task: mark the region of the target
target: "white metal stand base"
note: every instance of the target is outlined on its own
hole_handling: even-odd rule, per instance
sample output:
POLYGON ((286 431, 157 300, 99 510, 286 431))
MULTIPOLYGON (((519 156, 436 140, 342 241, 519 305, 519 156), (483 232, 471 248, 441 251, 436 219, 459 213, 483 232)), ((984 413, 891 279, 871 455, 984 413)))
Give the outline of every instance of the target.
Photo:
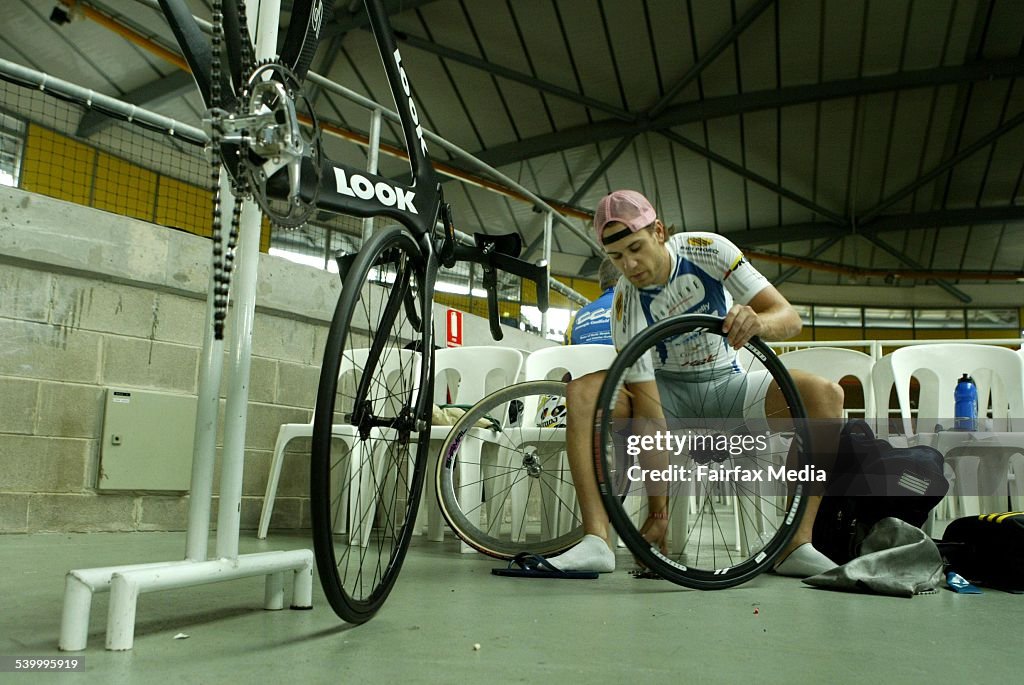
POLYGON ((310 549, 249 554, 230 559, 150 563, 125 566, 74 570, 67 573, 59 648, 66 651, 77 651, 86 649, 92 598, 95 593, 110 591, 106 644, 107 650, 130 650, 133 646, 137 602, 140 594, 153 591, 175 589, 260 575, 266 575, 264 606, 268 611, 284 609, 285 573, 290 571, 294 574, 290 609, 312 609, 312 590, 314 558, 310 549))

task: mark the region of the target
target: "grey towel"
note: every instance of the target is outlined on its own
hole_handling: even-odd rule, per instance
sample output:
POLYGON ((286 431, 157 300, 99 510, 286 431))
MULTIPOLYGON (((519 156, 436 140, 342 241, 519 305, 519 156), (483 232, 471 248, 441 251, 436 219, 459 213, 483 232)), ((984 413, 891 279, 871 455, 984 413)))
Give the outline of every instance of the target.
POLYGON ((937 546, 922 530, 897 518, 885 518, 876 523, 862 543, 860 549, 860 556, 843 565, 804 580, 803 582, 816 587, 872 592, 886 595, 908 597, 938 587, 942 581, 943 562, 937 546))

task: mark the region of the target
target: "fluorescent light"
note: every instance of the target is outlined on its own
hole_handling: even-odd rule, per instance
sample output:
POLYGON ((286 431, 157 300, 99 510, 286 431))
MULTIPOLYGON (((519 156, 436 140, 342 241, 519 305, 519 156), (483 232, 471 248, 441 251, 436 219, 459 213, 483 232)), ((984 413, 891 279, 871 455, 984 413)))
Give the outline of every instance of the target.
MULTIPOLYGON (((469 295, 470 291, 468 286, 445 282, 441 281, 437 281, 435 285, 435 291, 459 295, 469 295)), ((475 297, 485 298, 487 294, 486 290, 482 288, 474 288, 471 294, 475 297)))
MULTIPOLYGON (((271 247, 269 251, 269 255, 280 257, 296 263, 314 267, 323 270, 324 268, 324 258, 294 252, 275 247, 271 247)), ((337 263, 333 260, 327 261, 327 270, 332 273, 338 273, 337 263)))

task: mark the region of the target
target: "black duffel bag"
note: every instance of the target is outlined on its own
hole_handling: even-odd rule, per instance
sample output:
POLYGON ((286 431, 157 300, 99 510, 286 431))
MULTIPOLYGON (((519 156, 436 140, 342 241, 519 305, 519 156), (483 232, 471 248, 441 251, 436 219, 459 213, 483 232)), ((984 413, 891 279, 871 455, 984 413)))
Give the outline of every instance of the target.
POLYGON ((1009 512, 965 517, 952 521, 945 530, 939 547, 949 564, 949 569, 975 583, 1010 591, 1024 591, 1024 512, 1009 512))
POLYGON ((834 468, 830 476, 813 528, 814 546, 838 564, 843 564, 858 556, 858 547, 875 523, 886 517, 895 517, 919 528, 923 525, 931 511, 947 493, 949 485, 944 475, 942 454, 927 445, 895 449, 888 441, 877 438, 864 420, 850 420, 842 429, 834 468))

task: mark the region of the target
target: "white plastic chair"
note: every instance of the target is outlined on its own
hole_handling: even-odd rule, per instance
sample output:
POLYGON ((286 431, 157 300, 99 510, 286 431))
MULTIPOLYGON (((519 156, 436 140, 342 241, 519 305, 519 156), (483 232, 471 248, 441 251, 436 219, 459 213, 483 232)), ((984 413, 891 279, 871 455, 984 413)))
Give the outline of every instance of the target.
MULTIPOLYGON (((523 363, 522 352, 513 348, 489 346, 472 346, 437 350, 434 357, 435 405, 448 403, 455 404, 472 405, 498 389, 517 382, 523 363)), ((460 501, 481 501, 482 494, 481 483, 493 478, 499 467, 480 451, 482 445, 490 440, 492 431, 485 428, 472 428, 477 440, 464 440, 458 469, 460 501)), ((438 504, 435 474, 441 445, 451 430, 451 426, 431 426, 427 474, 428 487, 422 503, 427 510, 428 540, 443 541, 444 527, 438 504)), ((490 501, 486 509, 488 517, 499 515, 490 501)), ((465 543, 461 543, 461 552, 466 553, 475 551, 465 543)))
POLYGON ((876 418, 875 399, 872 382, 872 369, 875 363, 871 356, 859 351, 845 348, 825 347, 811 347, 780 354, 779 358, 787 369, 794 369, 809 372, 836 383, 848 376, 856 378, 860 383, 863 391, 865 416, 869 419, 876 418))
MULTIPOLYGON (((267 535, 287 445, 296 438, 313 436, 313 421, 306 423, 287 423, 280 427, 274 450, 258 528, 257 537, 263 540, 267 535)), ((382 356, 384 363, 376 370, 382 384, 393 388, 397 382, 408 382, 406 375, 411 373, 414 383, 418 384, 421 356, 418 352, 407 350, 389 350, 382 356)), ((347 424, 334 424, 332 428, 332 436, 353 451, 348 478, 350 483, 358 471, 362 476, 358 492, 371 491, 372 484, 367 481, 374 470, 358 468, 368 458, 381 459, 379 455, 366 455, 364 441, 360 440, 355 426, 347 424)), ((349 533, 351 542, 359 541, 365 547, 370 533, 370 525, 360 530, 358 523, 368 518, 370 508, 376 505, 374 499, 348 496, 349 518, 353 525, 349 533), (361 507, 363 511, 355 511, 355 507, 361 507)), ((338 385, 348 383, 354 386, 359 382, 369 353, 369 348, 359 348, 346 353, 339 368, 338 385)), ((370 444, 377 444, 383 436, 380 429, 371 429, 370 444)), ((344 533, 345 521, 340 521, 338 533, 344 533)), ((418 385, 413 390, 418 390, 418 385)))
MULTIPOLYGON (((598 344, 582 344, 578 345, 547 347, 531 352, 525 363, 525 381, 548 380, 561 381, 567 373, 573 378, 579 378, 590 373, 607 370, 611 365, 617 353, 613 346, 598 344)), ((556 521, 542 520, 542 537, 551 538, 567 533, 579 519, 578 502, 573 484, 561 479, 553 490, 543 490, 541 511, 559 511, 556 521)), ((526 517, 522 515, 527 506, 528 484, 525 480, 520 480, 511 486, 509 501, 513 524, 519 527, 512 532, 513 539, 521 540, 523 523, 526 517)), ((565 442, 565 428, 537 428, 536 442, 549 450, 556 444, 565 442)), ((537 398, 530 398, 523 412, 524 417, 535 417, 537 409, 535 405, 537 398)), ((524 445, 531 443, 529 432, 521 428, 517 434, 517 444, 524 445)), ((567 456, 563 449, 558 458, 557 471, 567 471, 567 456)))
MULTIPOLYGON (((904 434, 910 444, 929 444, 941 452, 955 475, 952 494, 957 516, 979 513, 978 508, 1001 511, 1005 508, 1008 483, 1009 462, 1013 456, 1024 452, 1024 359, 1016 351, 991 345, 958 343, 911 346, 898 349, 877 361, 873 373, 876 407, 887 407, 891 389, 895 386, 904 434), (957 382, 963 373, 967 373, 976 381, 979 404, 979 432, 961 432, 950 430, 954 415, 954 393, 957 382), (919 402, 916 423, 913 418, 910 403, 910 377, 917 378, 920 386, 919 402), (990 405, 993 431, 988 437, 982 431, 987 426, 986 415, 990 405), (944 431, 935 432, 935 422, 942 422, 944 431)), ((888 436, 888 421, 879 424, 878 434, 888 436)))
POLYGON ((611 365, 617 353, 613 346, 598 344, 581 344, 577 345, 547 347, 531 352, 526 360, 524 370, 525 380, 556 380, 561 381, 565 373, 569 373, 574 379, 593 372, 607 370, 611 365))

